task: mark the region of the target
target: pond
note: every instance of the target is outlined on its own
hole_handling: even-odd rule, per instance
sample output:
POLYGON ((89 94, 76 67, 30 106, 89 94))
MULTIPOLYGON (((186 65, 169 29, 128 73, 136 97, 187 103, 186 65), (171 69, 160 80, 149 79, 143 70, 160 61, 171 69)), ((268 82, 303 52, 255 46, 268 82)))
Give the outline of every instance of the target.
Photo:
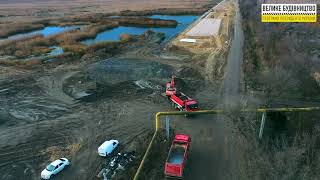
POLYGON ((50 46, 52 47, 49 47, 53 49, 46 55, 51 56, 55 56, 63 54, 64 52, 63 48, 58 46, 50 46))
POLYGON ((8 40, 15 40, 20 39, 37 35, 44 35, 42 36, 47 37, 53 35, 54 35, 75 29, 80 28, 80 26, 66 26, 62 27, 58 26, 48 26, 42 29, 33 31, 26 33, 21 33, 14 35, 7 37, 9 38, 1 39, 1 41, 8 40))
POLYGON ((198 16, 186 15, 177 16, 169 15, 153 15, 148 17, 153 18, 171 20, 175 20, 179 23, 176 27, 172 28, 158 28, 138 27, 134 27, 120 26, 116 28, 99 33, 94 39, 89 39, 82 41, 83 44, 90 45, 105 41, 119 41, 120 39, 120 35, 123 34, 127 34, 138 35, 143 34, 146 30, 151 30, 155 32, 160 32, 165 33, 165 41, 166 41, 174 37, 184 30, 189 25, 198 18, 198 16))

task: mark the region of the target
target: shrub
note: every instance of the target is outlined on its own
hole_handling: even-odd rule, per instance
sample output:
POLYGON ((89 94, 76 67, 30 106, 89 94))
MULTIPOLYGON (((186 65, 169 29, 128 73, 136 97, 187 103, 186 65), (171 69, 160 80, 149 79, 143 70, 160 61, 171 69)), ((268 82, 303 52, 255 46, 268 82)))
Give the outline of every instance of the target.
POLYGON ((105 48, 109 49, 113 49, 118 48, 116 47, 120 45, 120 43, 119 42, 105 41, 107 42, 102 42, 92 45, 87 48, 88 50, 88 52, 94 52, 100 49, 105 48))
POLYGON ((129 34, 121 34, 120 37, 121 42, 125 43, 133 40, 133 36, 129 34))
POLYGON ((31 59, 29 60, 24 62, 23 64, 24 66, 28 66, 28 67, 37 65, 42 64, 42 61, 39 59, 31 59))
POLYGON ((27 32, 38 29, 44 28, 44 25, 40 23, 12 23, 8 24, 1 24, 0 27, 0 37, 2 38, 7 37, 14 34, 27 32))
POLYGON ((62 45, 63 50, 66 52, 70 52, 74 54, 76 54, 83 55, 86 51, 86 46, 79 43, 77 44, 72 44, 62 45))

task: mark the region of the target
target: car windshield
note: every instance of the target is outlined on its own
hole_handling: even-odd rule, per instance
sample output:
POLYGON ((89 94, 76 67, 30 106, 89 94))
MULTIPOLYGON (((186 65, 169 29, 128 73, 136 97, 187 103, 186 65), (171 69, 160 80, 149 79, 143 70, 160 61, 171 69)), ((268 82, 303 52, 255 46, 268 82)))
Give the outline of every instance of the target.
POLYGON ((46 170, 51 171, 53 171, 55 167, 53 165, 49 164, 46 168, 46 170))
POLYGON ((190 104, 192 105, 188 105, 189 109, 197 109, 198 107, 198 105, 196 104, 190 104))

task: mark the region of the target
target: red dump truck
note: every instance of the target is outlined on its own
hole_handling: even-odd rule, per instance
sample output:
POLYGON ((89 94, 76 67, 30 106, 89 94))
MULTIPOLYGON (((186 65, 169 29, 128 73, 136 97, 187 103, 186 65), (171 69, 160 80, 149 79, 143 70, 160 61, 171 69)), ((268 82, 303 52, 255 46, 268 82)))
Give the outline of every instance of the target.
POLYGON ((191 140, 190 136, 183 134, 176 134, 171 146, 170 149, 165 165, 165 172, 164 172, 166 177, 181 178, 183 177, 183 174, 186 163, 187 162, 190 145, 191 140))
POLYGON ((170 82, 166 83, 166 90, 165 94, 168 98, 172 97, 170 96, 176 93, 176 90, 174 80, 175 76, 172 76, 172 78, 170 82))
POLYGON ((191 112, 192 111, 197 111, 198 109, 198 102, 195 100, 189 97, 183 93, 182 92, 178 92, 176 88, 175 87, 174 79, 175 77, 173 75, 171 82, 168 82, 166 85, 166 90, 165 94, 167 97, 171 102, 174 108, 178 109, 181 111, 191 112))

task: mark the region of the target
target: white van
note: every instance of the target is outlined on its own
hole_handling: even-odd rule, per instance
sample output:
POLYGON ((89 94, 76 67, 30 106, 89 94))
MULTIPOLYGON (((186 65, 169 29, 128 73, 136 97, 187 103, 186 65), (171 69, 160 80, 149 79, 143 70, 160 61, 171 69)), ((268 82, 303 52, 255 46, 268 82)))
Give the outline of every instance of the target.
POLYGON ((108 140, 110 141, 106 141, 101 145, 100 146, 98 149, 98 153, 100 156, 104 156, 104 157, 112 153, 114 149, 118 146, 119 142, 116 140, 108 140))

